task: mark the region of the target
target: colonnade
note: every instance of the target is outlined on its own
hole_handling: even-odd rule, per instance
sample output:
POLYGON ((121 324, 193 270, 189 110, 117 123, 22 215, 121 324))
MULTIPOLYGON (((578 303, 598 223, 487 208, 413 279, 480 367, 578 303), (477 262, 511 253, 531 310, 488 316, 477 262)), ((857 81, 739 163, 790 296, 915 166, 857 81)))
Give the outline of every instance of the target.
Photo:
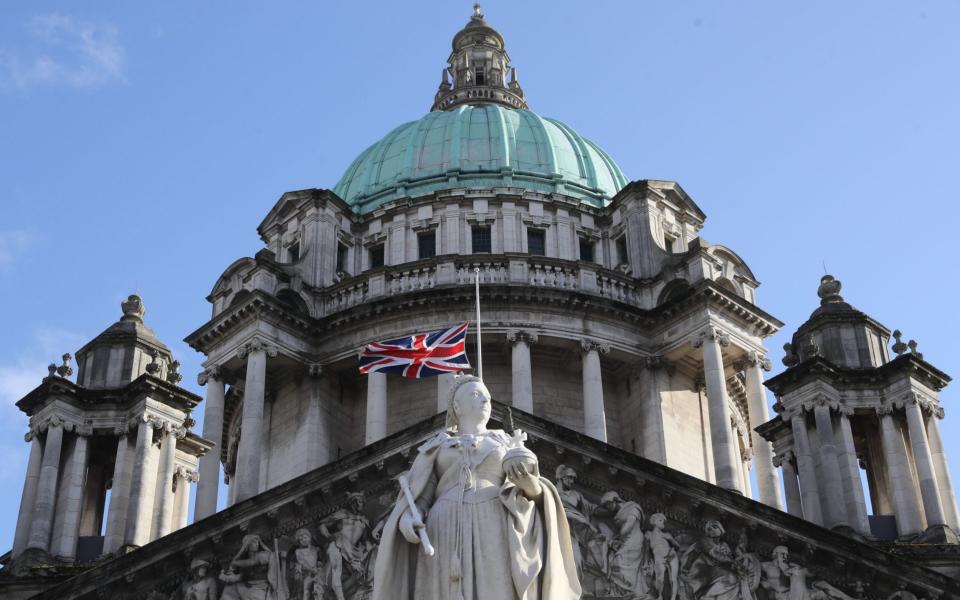
POLYGON ((852 419, 870 420, 863 425, 879 427, 879 439, 867 440, 873 445, 867 466, 868 474, 874 486, 874 506, 885 505, 895 514, 899 537, 917 535, 928 529, 949 527, 957 532, 959 517, 937 423, 938 407, 911 393, 907 400, 875 406, 869 413, 857 412, 823 396, 794 410, 789 418, 793 437, 792 449, 778 456, 776 462, 783 470, 788 512, 829 528, 848 527, 864 535, 871 534, 865 497, 851 423, 852 419))
MULTIPOLYGON (((750 495, 748 458, 743 458, 733 429, 721 348, 729 343, 729 337, 714 328, 708 328, 695 345, 703 350, 704 378, 707 392, 714 475, 717 485, 750 495)), ((237 354, 247 362, 242 417, 242 427, 230 503, 241 501, 259 492, 260 485, 266 364, 266 358, 277 354, 276 349, 256 339, 241 347, 237 354)), ((661 396, 668 388, 666 358, 641 357, 630 375, 639 383, 629 388, 639 409, 640 424, 638 453, 663 464, 667 463, 666 438, 662 415, 661 396)), ((585 434, 604 442, 608 440, 601 360, 610 350, 609 345, 586 338, 579 343, 582 390, 583 430, 585 434)), ((534 410, 531 347, 538 342, 538 335, 531 330, 511 329, 505 335, 511 354, 511 389, 513 407, 531 414, 534 410)), ((373 443, 387 436, 388 380, 384 373, 371 373, 366 376, 365 444, 373 443)), ((224 381, 216 368, 201 373, 200 381, 208 386, 203 435, 218 446, 222 445, 224 381)), ((195 517, 201 519, 216 512, 220 452, 211 452, 201 458, 195 517)), ((744 365, 751 423, 762 423, 768 419, 762 371, 770 367, 765 358, 754 355, 744 365)), ((756 460, 760 500, 772 506, 780 507, 781 498, 769 443, 755 434, 752 440, 753 447, 762 449, 756 460)), ((437 412, 445 411, 452 375, 437 376, 437 412)))
POLYGON ((142 416, 131 426, 116 427, 113 432, 117 445, 109 507, 104 506, 105 475, 91 455, 91 429, 67 422, 54 415, 27 433, 31 448, 12 552, 14 557, 28 549, 35 549, 68 561, 75 560, 80 536, 99 536, 104 510, 107 516, 102 553, 110 553, 125 545, 141 546, 186 524, 187 514, 183 508, 189 497, 189 488, 176 492, 178 477, 188 482, 196 480, 196 473, 176 464, 176 444, 187 432, 182 426, 153 416, 142 416), (157 486, 157 477, 167 485, 157 486))

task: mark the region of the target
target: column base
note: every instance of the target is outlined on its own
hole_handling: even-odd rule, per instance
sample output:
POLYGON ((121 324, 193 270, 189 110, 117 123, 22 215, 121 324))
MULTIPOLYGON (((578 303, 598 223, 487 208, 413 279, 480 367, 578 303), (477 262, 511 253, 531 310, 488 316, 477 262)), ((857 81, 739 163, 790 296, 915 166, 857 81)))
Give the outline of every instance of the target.
POLYGON ((40 548, 34 547, 28 547, 9 563, 5 570, 18 577, 27 576, 32 575, 37 567, 48 567, 61 565, 63 562, 57 559, 48 552, 40 548))
POLYGON ((924 532, 920 534, 916 540, 918 542, 930 544, 958 544, 960 541, 956 532, 946 525, 935 525, 927 528, 924 532))

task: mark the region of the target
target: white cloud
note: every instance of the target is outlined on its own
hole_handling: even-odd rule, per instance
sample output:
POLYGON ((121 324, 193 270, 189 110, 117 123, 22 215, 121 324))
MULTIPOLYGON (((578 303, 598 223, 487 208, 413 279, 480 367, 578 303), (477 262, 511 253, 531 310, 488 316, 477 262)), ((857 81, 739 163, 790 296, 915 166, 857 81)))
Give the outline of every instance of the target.
POLYGON ((16 259, 21 253, 27 249, 29 245, 35 241, 35 237, 33 233, 23 230, 9 230, 7 231, 0 231, 0 269, 6 268, 13 264, 16 259))
POLYGON ((88 88, 114 81, 123 80, 125 53, 116 28, 110 24, 82 21, 71 16, 55 13, 35 17, 28 23, 27 32, 36 47, 30 50, 0 49, 0 87, 24 90, 39 85, 63 85, 76 88, 88 88))
POLYGON ((47 374, 47 365, 53 362, 60 363, 60 358, 64 352, 74 353, 86 341, 82 336, 68 331, 47 328, 35 331, 32 339, 17 356, 4 363, 0 363, 0 485, 21 484, 22 473, 29 453, 29 446, 22 441, 27 429, 28 418, 14 404, 38 385, 47 374))

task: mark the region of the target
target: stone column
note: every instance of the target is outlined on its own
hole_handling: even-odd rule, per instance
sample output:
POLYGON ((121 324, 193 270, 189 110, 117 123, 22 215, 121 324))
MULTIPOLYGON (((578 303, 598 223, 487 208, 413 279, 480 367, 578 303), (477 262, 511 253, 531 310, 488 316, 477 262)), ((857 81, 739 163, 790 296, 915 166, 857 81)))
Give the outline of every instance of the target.
POLYGON ((217 512, 221 452, 223 431, 225 386, 219 367, 213 366, 198 375, 198 385, 207 385, 204 413, 203 438, 214 442, 214 448, 199 458, 199 481, 196 494, 195 507, 195 522, 207 517, 217 512))
POLYGON ((774 459, 774 464, 780 466, 783 471, 783 481, 786 500, 786 508, 788 513, 799 518, 804 518, 800 489, 797 477, 797 470, 793 463, 794 457, 794 452, 788 451, 781 456, 774 459))
POLYGON ((721 346, 729 345, 729 337, 711 326, 701 336, 694 346, 703 348, 704 373, 708 404, 716 483, 719 486, 738 493, 742 493, 738 479, 736 463, 739 457, 731 427, 731 416, 722 359, 721 346))
POLYGON ((115 429, 117 444, 110 502, 107 515, 107 524, 103 550, 104 554, 112 553, 123 545, 130 497, 132 470, 132 461, 134 454, 129 447, 128 430, 125 426, 115 429))
POLYGON ((162 442, 159 468, 158 473, 157 498, 157 508, 155 512, 155 521, 153 529, 156 539, 166 535, 172 530, 173 516, 175 504, 175 490, 174 477, 176 469, 176 452, 177 440, 185 435, 185 431, 181 428, 166 424, 162 431, 162 442))
POLYGON ((371 444, 387 436, 387 383, 386 374, 378 372, 372 372, 367 375, 367 400, 366 411, 365 444, 371 444))
POLYGON ((662 380, 668 367, 667 359, 659 356, 648 356, 640 359, 635 374, 636 391, 639 395, 640 439, 639 451, 643 457, 667 465, 664 428, 662 413, 662 392, 665 387, 662 380))
POLYGON ((145 415, 138 420, 137 429, 136 447, 133 461, 128 512, 125 526, 124 545, 141 546, 148 543, 150 539, 157 470, 156 460, 158 451, 153 441, 153 428, 161 425, 145 415))
POLYGON ((304 401, 307 403, 304 420, 297 429, 297 438, 296 442, 301 465, 299 472, 304 474, 330 462, 330 445, 331 427, 328 417, 327 409, 324 405, 329 397, 323 393, 329 389, 329 384, 322 364, 314 363, 308 366, 308 376, 304 381, 306 389, 304 401))
POLYGON ((25 481, 22 493, 12 552, 12 557, 18 556, 27 546, 35 501, 40 477, 43 448, 36 431, 32 430, 25 435, 25 440, 31 444, 31 450, 29 456, 25 481))
POLYGON ((68 459, 65 463, 61 490, 62 498, 58 498, 58 513, 55 517, 60 521, 59 530, 59 535, 54 535, 51 545, 50 553, 70 560, 75 559, 82 509, 88 452, 88 435, 93 432, 82 432, 75 427, 74 442, 68 459))
POLYGON ((915 491, 902 436, 892 416, 892 408, 887 405, 878 409, 880 417, 882 443, 888 475, 888 479, 893 499, 899 536, 919 534, 923 529, 918 508, 915 501, 915 491))
POLYGON ((761 355, 752 352, 744 368, 746 393, 748 402, 749 421, 753 429, 750 435, 755 458, 754 463, 760 502, 770 506, 782 510, 783 504, 776 472, 772 461, 773 453, 770 443, 754 429, 769 420, 768 404, 765 388, 763 384, 763 371, 770 371, 770 361, 761 355))
POLYGON ((56 500, 60 458, 63 441, 63 423, 58 417, 53 417, 47 425, 46 436, 31 524, 27 545, 28 548, 36 548, 49 552, 56 500))
POLYGON ((838 458, 832 423, 831 407, 826 398, 821 397, 813 410, 819 441, 819 454, 823 484, 821 488, 823 504, 825 508, 825 526, 832 528, 849 525, 846 512, 846 500, 844 496, 841 478, 841 466, 838 458))
POLYGON ((943 418, 943 409, 939 407, 934 407, 932 414, 927 421, 927 431, 942 504, 948 525, 960 534, 960 515, 958 511, 957 503, 945 451, 939 429, 938 419, 943 418))
POLYGON ((920 405, 921 398, 913 396, 905 402, 905 409, 910 441, 920 489, 923 506, 928 528, 947 525, 945 513, 941 501, 930 446, 928 442, 920 405))
POLYGON ((174 492, 176 503, 172 528, 173 531, 178 530, 187 526, 189 518, 189 507, 190 483, 198 481, 199 477, 197 473, 181 466, 177 466, 174 477, 174 492))
POLYGON ((606 354, 609 350, 608 346, 592 340, 583 340, 581 344, 582 358, 582 378, 584 421, 584 434, 604 442, 607 441, 606 421, 605 414, 600 357, 601 353, 606 354))
POLYGON ((268 346, 258 339, 253 339, 240 349, 238 356, 247 360, 241 422, 241 434, 239 442, 235 483, 237 487, 235 502, 241 502, 259 493, 260 489, 260 475, 263 440, 263 423, 266 385, 266 364, 268 356, 273 357, 277 355, 276 349, 268 346))
POLYGON ((531 414, 534 410, 533 401, 532 376, 530 350, 530 345, 537 342, 538 336, 530 331, 518 330, 512 330, 507 332, 507 340, 512 346, 512 406, 531 414))
POLYGON ((750 474, 750 469, 752 457, 752 453, 749 449, 745 449, 742 454, 741 467, 741 474, 743 495, 749 498, 753 498, 752 484, 750 474))
POLYGON ((817 524, 824 524, 821 509, 821 500, 816 469, 810 446, 805 416, 802 412, 797 412, 791 418, 791 423, 794 439, 794 448, 797 465, 804 517, 808 520, 817 524))
POLYGON ((838 418, 838 424, 839 438, 838 442, 840 454, 839 458, 844 496, 846 500, 846 506, 847 516, 852 527, 858 532, 864 535, 870 534, 870 530, 863 485, 860 475, 859 464, 853 438, 849 415, 841 411, 838 418))

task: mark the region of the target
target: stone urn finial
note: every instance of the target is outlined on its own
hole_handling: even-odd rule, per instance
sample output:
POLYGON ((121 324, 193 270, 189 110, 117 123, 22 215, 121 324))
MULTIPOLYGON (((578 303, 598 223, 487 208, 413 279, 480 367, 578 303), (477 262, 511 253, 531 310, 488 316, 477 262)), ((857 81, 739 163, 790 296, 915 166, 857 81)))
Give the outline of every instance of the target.
POLYGON ((70 353, 65 353, 62 357, 62 366, 57 367, 56 371, 59 376, 66 378, 73 374, 73 370, 70 364, 72 357, 70 353))
POLYGON ((143 317, 145 314, 145 308, 141 297, 134 294, 129 295, 127 300, 121 303, 123 314, 122 320, 129 321, 143 322, 143 317))
POLYGON ((833 303, 841 303, 844 301, 840 293, 842 286, 841 282, 830 275, 824 275, 821 280, 817 293, 821 300, 821 306, 833 303))
POLYGON ((151 375, 158 376, 161 370, 160 358, 160 354, 156 349, 151 352, 152 361, 146 365, 145 369, 147 373, 151 375))

